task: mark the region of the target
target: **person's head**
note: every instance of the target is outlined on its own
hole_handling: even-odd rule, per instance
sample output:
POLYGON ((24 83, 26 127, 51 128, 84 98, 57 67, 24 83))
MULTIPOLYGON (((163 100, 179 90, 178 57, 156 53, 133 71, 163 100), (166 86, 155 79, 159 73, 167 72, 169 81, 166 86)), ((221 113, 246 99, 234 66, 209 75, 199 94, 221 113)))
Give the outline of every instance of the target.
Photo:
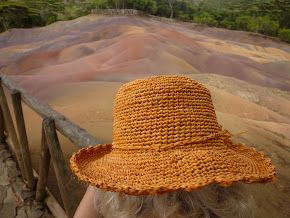
POLYGON ((251 183, 262 183, 276 180, 276 173, 275 168, 262 152, 258 152, 252 148, 248 148, 242 143, 235 144, 230 138, 232 136, 227 130, 223 130, 217 121, 210 93, 204 86, 189 78, 178 76, 159 76, 131 82, 122 86, 116 96, 114 108, 113 143, 84 149, 73 155, 70 162, 72 170, 80 179, 97 188, 96 202, 101 213, 111 217, 108 212, 118 214, 118 217, 130 217, 139 215, 145 217, 189 217, 233 217, 237 216, 246 217, 251 213, 251 199, 240 184, 231 185, 238 182, 251 183))
POLYGON ((175 218, 201 218, 226 217, 231 218, 235 217, 244 218, 249 218, 254 216, 255 204, 252 196, 245 184, 240 183, 232 185, 231 187, 223 187, 215 184, 211 184, 200 189, 189 192, 179 190, 168 194, 156 195, 133 196, 116 192, 105 191, 101 189, 95 188, 95 197, 94 201, 95 209, 98 214, 102 214, 104 217, 117 218, 126 218, 130 217, 147 218, 158 218, 162 217, 175 218))

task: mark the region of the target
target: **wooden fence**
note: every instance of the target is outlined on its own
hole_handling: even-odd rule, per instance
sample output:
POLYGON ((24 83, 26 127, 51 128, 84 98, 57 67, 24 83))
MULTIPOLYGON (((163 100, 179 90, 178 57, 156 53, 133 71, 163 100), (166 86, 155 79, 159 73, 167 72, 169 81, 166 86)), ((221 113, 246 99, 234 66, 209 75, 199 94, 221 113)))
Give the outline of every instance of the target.
POLYGON ((45 202, 55 217, 73 217, 75 210, 73 207, 71 200, 72 199, 65 186, 69 180, 65 165, 63 154, 59 142, 56 131, 57 130, 79 148, 82 148, 91 145, 104 144, 93 136, 61 114, 54 110, 44 103, 19 86, 6 76, 0 72, 0 143, 7 143, 9 148, 16 157, 17 162, 22 174, 23 178, 27 180, 27 185, 31 190, 36 190, 35 202, 45 202), (36 174, 32 167, 24 119, 22 107, 22 101, 39 115, 43 118, 42 127, 40 166, 39 175, 36 174), (47 182, 50 160, 52 161, 56 176, 57 181, 64 207, 64 212, 47 188, 47 182), (18 134, 17 137, 16 129, 14 125, 5 94, 2 84, 10 90, 15 117, 18 134))

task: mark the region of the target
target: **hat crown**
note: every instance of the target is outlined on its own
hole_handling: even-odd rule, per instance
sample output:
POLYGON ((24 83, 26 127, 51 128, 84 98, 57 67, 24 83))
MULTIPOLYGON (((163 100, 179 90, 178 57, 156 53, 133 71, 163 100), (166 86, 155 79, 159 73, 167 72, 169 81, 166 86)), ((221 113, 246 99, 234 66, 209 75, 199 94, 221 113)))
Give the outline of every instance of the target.
POLYGON ((207 136, 216 133, 220 131, 220 127, 217 121, 209 90, 205 87, 192 79, 180 76, 158 76, 140 80, 133 81, 122 86, 115 97, 114 114, 113 137, 114 146, 123 148, 132 147, 161 147, 180 142, 191 141, 195 138, 207 136))

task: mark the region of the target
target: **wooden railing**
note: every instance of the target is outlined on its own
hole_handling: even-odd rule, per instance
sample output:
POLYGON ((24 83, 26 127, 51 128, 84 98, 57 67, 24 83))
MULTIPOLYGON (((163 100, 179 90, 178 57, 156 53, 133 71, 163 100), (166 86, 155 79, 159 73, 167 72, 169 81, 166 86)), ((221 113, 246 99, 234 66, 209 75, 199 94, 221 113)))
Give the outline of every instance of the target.
POLYGON ((95 145, 102 144, 102 141, 93 136, 61 114, 56 111, 41 101, 19 86, 6 76, 0 72, 0 143, 7 143, 10 149, 15 156, 23 177, 27 181, 27 185, 31 190, 36 190, 35 202, 45 202, 49 208, 56 217, 72 217, 75 211, 71 199, 71 195, 67 190, 66 185, 69 181, 66 167, 62 151, 59 142, 56 131, 57 130, 79 148, 86 147, 90 145, 95 145), (43 118, 42 127, 41 147, 39 176, 32 167, 28 142, 22 107, 22 101, 39 115, 43 118), (52 161, 65 212, 61 208, 47 188, 47 182, 50 160, 52 161), (10 90, 18 134, 18 137, 14 125, 5 94, 2 84, 10 90))

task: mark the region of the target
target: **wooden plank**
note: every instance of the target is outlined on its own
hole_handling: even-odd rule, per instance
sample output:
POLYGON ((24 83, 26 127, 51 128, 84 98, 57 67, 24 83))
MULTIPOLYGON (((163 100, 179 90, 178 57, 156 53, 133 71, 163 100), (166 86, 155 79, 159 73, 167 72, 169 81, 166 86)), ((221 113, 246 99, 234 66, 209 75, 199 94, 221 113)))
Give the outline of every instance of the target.
POLYGON ((48 147, 46 141, 45 132, 44 134, 44 130, 42 127, 41 149, 41 153, 39 171, 39 176, 37 185, 36 194, 35 200, 38 202, 42 202, 44 200, 45 196, 45 192, 47 184, 48 175, 50 163, 50 158, 51 158, 48 147))
POLYGON ((18 131, 20 146, 22 155, 23 163, 26 175, 27 183, 28 181, 28 186, 31 190, 35 190, 35 185, 36 185, 34 176, 33 176, 31 160, 27 137, 26 129, 24 120, 22 107, 21 103, 20 92, 16 90, 12 90, 11 93, 12 101, 16 120, 16 124, 18 131))
POLYGON ((5 132, 4 118, 1 106, 0 107, 0 143, 4 143, 5 141, 5 137, 4 130, 5 132))
POLYGON ((65 212, 62 208, 58 203, 50 191, 46 188, 46 197, 44 201, 48 207, 50 211, 51 211, 55 218, 66 218, 68 217, 65 212))
POLYGON ((7 88, 11 90, 15 89, 21 92, 21 100, 26 103, 29 107, 37 113, 43 118, 50 117, 53 119, 57 130, 66 137, 74 144, 80 148, 86 147, 90 145, 94 146, 100 144, 104 144, 103 142, 90 134, 85 130, 80 127, 61 114, 54 110, 44 103, 19 86, 6 76, 0 72, 0 77, 3 83, 7 88))
MULTIPOLYGON (((44 201, 55 218, 67 218, 67 216, 63 209, 62 208, 52 194, 46 186, 45 191, 45 197, 44 201)), ((39 179, 39 175, 37 174, 35 170, 33 170, 34 177, 38 179, 39 179)))
POLYGON ((74 210, 70 196, 68 194, 68 190, 65 184, 67 184, 69 180, 67 175, 68 175, 65 165, 65 163, 63 155, 58 139, 56 132, 55 127, 54 121, 50 118, 47 118, 43 120, 43 126, 45 134, 48 147, 50 152, 52 161, 54 168, 59 188, 63 202, 66 213, 69 217, 73 217, 75 211, 74 210))
POLYGON ((12 146, 14 146, 15 147, 10 149, 13 150, 14 150, 19 167, 22 173, 22 177, 25 178, 26 178, 25 169, 24 169, 22 157, 20 147, 15 129, 13 122, 8 105, 3 88, 1 78, 0 80, 0 102, 3 113, 5 124, 6 122, 7 129, 11 138, 12 142, 12 146))

